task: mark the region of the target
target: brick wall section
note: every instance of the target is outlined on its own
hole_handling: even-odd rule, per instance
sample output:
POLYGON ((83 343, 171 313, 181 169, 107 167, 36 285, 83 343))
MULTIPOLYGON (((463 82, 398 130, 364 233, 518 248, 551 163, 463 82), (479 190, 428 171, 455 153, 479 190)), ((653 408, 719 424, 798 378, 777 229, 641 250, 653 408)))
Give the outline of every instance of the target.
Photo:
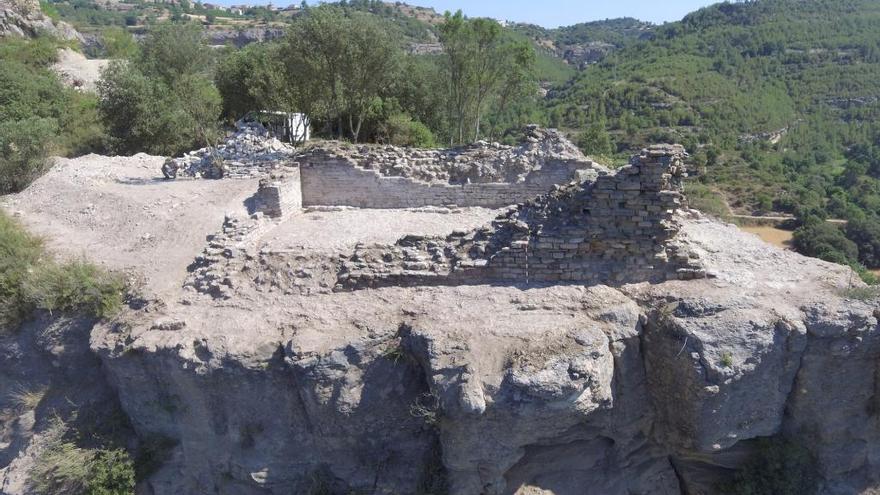
POLYGON ((592 181, 569 185, 510 210, 488 226, 471 232, 457 232, 444 239, 413 237, 401 239, 396 245, 362 247, 344 264, 338 279, 338 289, 353 289, 394 285, 431 285, 499 282, 517 284, 544 284, 567 283, 617 285, 636 282, 706 277, 697 257, 675 239, 678 229, 674 213, 687 204, 681 190, 686 152, 680 145, 657 145, 645 150, 626 167, 592 181))
POLYGON ((545 163, 542 168, 528 173, 522 181, 514 183, 506 182, 455 184, 440 182, 427 182, 408 177, 382 175, 379 170, 361 168, 356 160, 327 154, 314 153, 306 160, 301 161, 302 200, 304 206, 349 206, 365 208, 410 208, 455 205, 465 207, 497 208, 519 203, 549 191, 556 185, 570 182, 577 177, 576 172, 580 170, 590 173, 591 162, 584 162, 573 160, 556 160, 545 163))
POLYGON ((258 191, 254 196, 254 210, 263 213, 268 216, 277 218, 299 209, 303 206, 300 173, 300 168, 286 168, 283 175, 274 175, 260 180, 258 191))
POLYGON ((556 185, 596 177, 607 169, 591 161, 574 145, 556 130, 527 126, 523 131, 523 140, 514 146, 483 142, 450 149, 418 149, 384 145, 353 145, 344 143, 326 142, 309 149, 297 157, 301 170, 304 206, 350 206, 366 208, 415 208, 429 206, 474 206, 496 208, 519 203, 550 191, 556 185))

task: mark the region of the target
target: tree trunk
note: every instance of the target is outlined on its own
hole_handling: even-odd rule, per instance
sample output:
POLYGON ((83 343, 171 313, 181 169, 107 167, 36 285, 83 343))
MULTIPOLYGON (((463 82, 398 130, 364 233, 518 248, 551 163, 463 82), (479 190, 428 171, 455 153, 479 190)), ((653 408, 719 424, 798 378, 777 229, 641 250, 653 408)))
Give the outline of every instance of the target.
POLYGON ((479 141, 480 134, 481 120, 481 111, 478 107, 477 112, 476 122, 475 129, 475 135, 474 142, 479 141))
POLYGON ((363 121, 363 115, 358 113, 357 122, 356 126, 350 112, 348 118, 349 122, 349 126, 353 141, 356 143, 359 142, 359 136, 363 121))

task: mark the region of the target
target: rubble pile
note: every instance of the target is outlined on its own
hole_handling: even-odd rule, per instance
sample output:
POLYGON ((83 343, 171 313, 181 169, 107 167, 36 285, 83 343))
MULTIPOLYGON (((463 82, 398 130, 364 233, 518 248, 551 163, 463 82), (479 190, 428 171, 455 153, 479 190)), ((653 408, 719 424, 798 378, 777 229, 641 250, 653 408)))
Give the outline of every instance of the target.
POLYGON ((182 176, 213 179, 230 178, 254 178, 264 176, 268 173, 292 162, 296 149, 292 146, 270 136, 269 131, 259 123, 247 122, 238 122, 236 132, 216 147, 208 147, 187 153, 181 157, 167 160, 161 169, 166 178, 172 179, 182 176))

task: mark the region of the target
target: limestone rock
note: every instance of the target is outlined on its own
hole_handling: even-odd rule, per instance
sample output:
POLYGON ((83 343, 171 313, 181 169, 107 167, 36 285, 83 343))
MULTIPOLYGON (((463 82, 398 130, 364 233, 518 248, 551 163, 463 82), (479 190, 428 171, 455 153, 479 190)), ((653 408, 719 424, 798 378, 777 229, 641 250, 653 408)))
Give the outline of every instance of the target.
POLYGON ((48 17, 44 15, 37 0, 0 0, 0 38, 7 36, 34 37, 42 33, 48 34, 64 40, 83 40, 82 35, 66 22, 54 22, 48 17))

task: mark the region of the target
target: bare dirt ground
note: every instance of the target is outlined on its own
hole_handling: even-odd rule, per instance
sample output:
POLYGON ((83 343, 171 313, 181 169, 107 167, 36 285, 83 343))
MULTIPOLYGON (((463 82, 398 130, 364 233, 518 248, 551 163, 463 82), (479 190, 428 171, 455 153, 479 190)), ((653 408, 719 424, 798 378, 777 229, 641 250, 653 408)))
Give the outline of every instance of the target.
MULTIPOLYGON (((0 198, 0 206, 20 219, 30 231, 45 238, 50 249, 64 257, 82 257, 110 268, 144 276, 147 293, 168 301, 175 300, 185 279, 188 267, 206 246, 208 236, 220 231, 225 216, 247 217, 246 200, 257 191, 257 180, 163 180, 159 170, 165 158, 139 154, 131 157, 109 157, 90 155, 74 159, 57 158, 52 169, 23 192, 0 198)), ((501 211, 481 208, 400 210, 336 209, 308 210, 271 223, 248 243, 274 252, 297 248, 312 253, 333 254, 352 251, 358 243, 392 243, 407 234, 446 235, 457 229, 471 229, 490 222, 501 211)))
POLYGON ((431 236, 449 234, 455 229, 469 230, 488 223, 502 211, 480 208, 405 210, 361 209, 350 208, 336 211, 309 211, 291 216, 275 229, 264 235, 261 241, 270 250, 280 250, 299 247, 303 247, 311 251, 334 252, 350 252, 358 243, 373 244, 392 244, 402 237, 411 234, 431 236))
POLYGON ((758 235, 762 240, 772 245, 785 249, 791 249, 792 245, 793 234, 792 231, 785 230, 770 226, 742 226, 741 230, 758 235))
POLYGON ((139 154, 132 157, 109 157, 89 155, 75 159, 56 159, 52 169, 23 192, 0 198, 0 206, 20 218, 30 231, 45 238, 50 249, 64 256, 73 257, 82 256, 117 270, 132 270, 145 276, 148 288, 157 295, 167 295, 180 288, 187 267, 204 247, 207 236, 220 229, 225 213, 247 215, 245 200, 257 190, 257 180, 202 181, 198 180, 164 181, 159 170, 165 158, 139 154))
POLYGON ((66 85, 88 92, 95 92, 97 89, 97 82, 100 78, 101 72, 109 63, 109 60, 99 59, 88 59, 82 54, 66 47, 65 49, 59 50, 58 59, 52 68, 66 85))

